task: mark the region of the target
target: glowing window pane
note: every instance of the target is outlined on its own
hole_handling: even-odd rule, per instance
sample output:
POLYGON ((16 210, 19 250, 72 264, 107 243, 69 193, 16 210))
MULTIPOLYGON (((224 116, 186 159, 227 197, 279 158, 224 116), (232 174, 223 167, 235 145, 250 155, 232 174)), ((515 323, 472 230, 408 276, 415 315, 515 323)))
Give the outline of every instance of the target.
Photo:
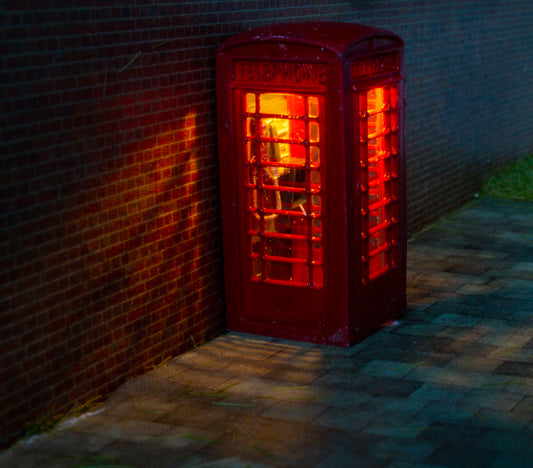
POLYGON ((261 119, 261 138, 271 138, 279 140, 284 140, 298 142, 303 142, 305 138, 305 122, 301 120, 294 120, 275 118, 267 118, 265 119, 261 119))
POLYGON ((318 98, 313 96, 309 96, 308 99, 308 117, 313 118, 317 118, 319 115, 319 111, 318 98))
POLYGON ((259 100, 260 112, 263 114, 268 114, 298 117, 304 117, 304 97, 299 95, 275 93, 265 93, 260 95, 259 100))
POLYGON ((257 154, 256 143, 251 141, 248 141, 246 145, 246 152, 247 160, 251 162, 257 160, 257 154))
MULTIPOLYGON (((250 231, 253 233, 258 233, 260 229, 261 224, 260 221, 260 217, 256 214, 258 213, 252 213, 249 215, 250 227, 250 231)), ((254 240, 255 238, 258 243, 260 239, 259 237, 254 237, 254 240)))
POLYGON ((305 185, 306 175, 306 171, 303 169, 292 168, 288 169, 280 168, 278 184, 281 187, 286 187, 304 189, 305 185))
POLYGON ((298 165, 305 166, 305 148, 303 145, 295 144, 271 142, 261 143, 261 159, 265 162, 281 162, 288 165, 298 165))
POLYGON ((247 93, 245 98, 246 104, 245 103, 246 112, 251 113, 255 113, 256 111, 256 103, 255 94, 251 93, 247 93))
POLYGON ((247 118, 246 121, 246 135, 247 137, 251 137, 255 136, 256 128, 256 119, 252 118, 247 118))
POLYGON ((311 171, 311 183, 314 189, 315 188, 319 188, 321 183, 320 172, 316 171, 311 171))
POLYGON ((309 150, 310 152, 310 160, 311 164, 316 165, 318 165, 320 162, 320 151, 318 146, 311 146, 309 150))
POLYGON ((252 236, 251 239, 251 245, 252 243, 251 249, 253 253, 259 255, 261 252, 261 241, 260 237, 256 236, 252 236))
POLYGON ((256 185, 258 181, 258 170, 256 166, 250 166, 247 172, 248 178, 247 183, 251 185, 256 185))
POLYGON ((319 126, 317 122, 309 122, 309 141, 312 142, 318 142, 319 140, 319 126))

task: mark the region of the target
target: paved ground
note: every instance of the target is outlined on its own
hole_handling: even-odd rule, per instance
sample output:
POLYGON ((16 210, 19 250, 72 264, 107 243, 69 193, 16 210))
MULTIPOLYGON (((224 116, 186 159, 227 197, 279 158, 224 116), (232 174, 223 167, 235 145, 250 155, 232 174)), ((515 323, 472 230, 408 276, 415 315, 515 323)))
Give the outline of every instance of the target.
POLYGON ((533 219, 533 203, 509 202, 483 198, 442 220, 436 227, 420 234, 408 244, 408 309, 397 325, 387 327, 350 349, 336 348, 230 333, 121 386, 100 410, 63 424, 55 431, 18 444, 0 457, 0 467, 231 467, 402 467, 413 466, 480 467, 512 467, 533 466, 533 219))

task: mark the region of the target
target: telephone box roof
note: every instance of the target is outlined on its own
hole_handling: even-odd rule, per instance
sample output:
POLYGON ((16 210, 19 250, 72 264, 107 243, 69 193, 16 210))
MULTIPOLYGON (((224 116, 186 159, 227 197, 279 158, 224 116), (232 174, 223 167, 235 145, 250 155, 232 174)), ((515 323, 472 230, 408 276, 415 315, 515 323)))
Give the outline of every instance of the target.
POLYGON ((382 39, 390 46, 404 46, 401 38, 392 32, 382 29, 358 24, 342 22, 305 22, 303 23, 280 23, 248 30, 234 36, 224 42, 219 49, 219 53, 237 46, 254 43, 277 43, 286 42, 311 46, 326 49, 338 56, 344 56, 350 53, 368 51, 368 41, 372 42, 373 39, 382 39))

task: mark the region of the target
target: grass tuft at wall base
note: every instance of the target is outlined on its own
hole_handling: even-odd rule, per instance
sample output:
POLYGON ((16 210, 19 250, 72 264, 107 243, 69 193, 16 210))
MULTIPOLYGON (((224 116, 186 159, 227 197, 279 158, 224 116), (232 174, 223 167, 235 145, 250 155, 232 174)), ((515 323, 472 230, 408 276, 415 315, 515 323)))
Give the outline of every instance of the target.
POLYGON ((533 201, 533 155, 519 159, 517 162, 511 164, 496 172, 486 181, 482 189, 482 194, 499 198, 533 201))

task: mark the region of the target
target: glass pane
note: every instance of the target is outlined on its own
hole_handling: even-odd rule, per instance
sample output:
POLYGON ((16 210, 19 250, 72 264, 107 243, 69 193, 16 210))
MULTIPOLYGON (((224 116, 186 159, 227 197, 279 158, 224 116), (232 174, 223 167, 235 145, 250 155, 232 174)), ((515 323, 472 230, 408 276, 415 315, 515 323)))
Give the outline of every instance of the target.
POLYGON ((262 182, 264 185, 279 186, 280 168, 271 166, 263 167, 262 175, 263 174, 262 182))
POLYGON ((306 260, 308 255, 307 242, 301 240, 279 239, 268 239, 267 255, 291 259, 306 260))
POLYGON ((309 96, 308 99, 308 117, 313 118, 317 118, 319 115, 319 111, 318 98, 313 96, 309 96))
POLYGON ((304 189, 305 187, 306 173, 305 169, 292 168, 288 169, 281 170, 280 176, 278 182, 280 187, 288 187, 300 189, 304 189))
POLYGON ((375 88, 367 92, 367 110, 369 113, 382 111, 384 107, 384 88, 375 88))
POLYGON ((268 214, 263 216, 263 231, 266 232, 274 232, 274 233, 278 232, 278 228, 282 233, 284 230, 280 225, 279 221, 277 221, 278 215, 274 214, 268 214))
POLYGON ((371 115, 370 115, 367 120, 367 130, 368 134, 372 134, 376 133, 377 123, 377 119, 375 114, 371 115))
POLYGON ((370 252, 384 245, 384 235, 383 231, 379 231, 373 234, 372 234, 370 238, 369 239, 369 248, 370 252))
POLYGON ((282 210, 281 197, 280 192, 276 190, 277 191, 267 190, 263 190, 263 204, 265 209, 282 210))
POLYGON ((382 185, 378 185, 374 187, 370 187, 369 192, 369 204, 372 204, 378 202, 382 200, 382 185))
POLYGON ((246 112, 251 113, 255 113, 256 111, 256 103, 255 94, 251 93, 247 93, 245 99, 246 105, 245 103, 245 108, 246 112))
POLYGON ((305 122, 301 120, 294 120, 275 118, 266 118, 261 120, 261 138, 272 138, 282 140, 290 140, 296 142, 303 142, 305 139, 305 122))
POLYGON ((259 232, 261 227, 260 216, 256 213, 250 213, 249 218, 250 232, 254 233, 258 233, 259 232))
MULTIPOLYGON (((307 205, 307 197, 305 193, 286 192, 289 198, 290 196, 290 204, 288 201, 287 206, 289 210, 297 212, 299 214, 308 215, 306 207, 307 205)), ((283 198, 282 201, 283 203, 283 198)))
POLYGON ((381 253, 376 256, 371 258, 369 263, 370 275, 371 278, 376 276, 380 271, 384 269, 386 265, 385 258, 385 253, 381 253))
POLYGON ((256 119, 254 118, 250 118, 250 117, 246 119, 246 136, 249 137, 254 137, 256 132, 256 119))
POLYGON ((258 170, 256 166, 250 166, 248 169, 247 173, 248 175, 248 179, 247 183, 250 185, 256 185, 258 182, 258 170))
POLYGON ((293 211, 297 214, 305 214, 305 210, 303 206, 306 202, 306 197, 304 193, 270 190, 264 190, 265 208, 270 209, 280 209, 286 211, 293 211))
POLYGON ((368 165, 368 179, 369 183, 371 183, 377 181, 379 177, 379 174, 377 164, 373 163, 368 165))
POLYGON ((398 153, 398 134, 396 133, 392 135, 391 136, 391 152, 393 155, 397 155, 398 153))
POLYGON ((262 275, 262 262, 258 259, 252 259, 252 279, 260 279, 262 275))
POLYGON ((382 223, 383 221, 383 210, 382 208, 378 208, 378 209, 370 211, 369 218, 369 227, 371 228, 376 226, 382 223))
POLYGON ((265 232, 282 234, 305 235, 307 231, 306 224, 303 217, 298 212, 293 215, 269 214, 265 214, 265 232))
POLYGON ((252 141, 248 141, 246 145, 246 153, 247 159, 250 163, 251 162, 257 161, 257 145, 256 143, 252 141))
POLYGON ((261 160, 269 162, 281 162, 282 144, 274 142, 261 143, 261 160))
POLYGON ((307 265, 295 265, 285 262, 277 262, 268 260, 270 261, 265 261, 265 275, 267 279, 286 281, 292 281, 300 283, 307 283, 309 279, 308 269, 307 265))
POLYGON ((304 117, 304 100, 303 96, 291 94, 273 93, 265 93, 259 95, 260 107, 260 112, 264 114, 269 114, 282 115, 296 117, 304 117))
POLYGON ((265 237, 265 254, 268 256, 273 257, 292 258, 291 240, 283 238, 275 238, 265 237))
POLYGON ((316 166, 320 164, 320 154, 319 147, 315 146, 311 146, 309 150, 310 152, 310 160, 311 164, 316 166))
POLYGON ((318 142, 319 140, 319 126, 317 122, 311 122, 313 121, 309 122, 309 141, 312 142, 318 142))
POLYGON ((288 165, 305 165, 305 147, 299 144, 295 144, 271 142, 266 142, 261 145, 262 160, 265 162, 281 162, 288 165))
POLYGON ((258 191, 256 190, 248 190, 248 207, 251 209, 257 209, 258 207, 258 191))
POLYGON ((259 255, 261 254, 261 241, 260 237, 256 236, 252 236, 251 239, 251 250, 254 254, 259 255))
POLYGON ((322 257, 323 259, 322 250, 322 244, 317 242, 314 242, 312 246, 312 258, 313 262, 320 263, 322 263, 322 257))
POLYGON ((321 181, 320 172, 318 171, 312 171, 310 172, 311 178, 311 188, 314 189, 319 189, 320 187, 321 181))

